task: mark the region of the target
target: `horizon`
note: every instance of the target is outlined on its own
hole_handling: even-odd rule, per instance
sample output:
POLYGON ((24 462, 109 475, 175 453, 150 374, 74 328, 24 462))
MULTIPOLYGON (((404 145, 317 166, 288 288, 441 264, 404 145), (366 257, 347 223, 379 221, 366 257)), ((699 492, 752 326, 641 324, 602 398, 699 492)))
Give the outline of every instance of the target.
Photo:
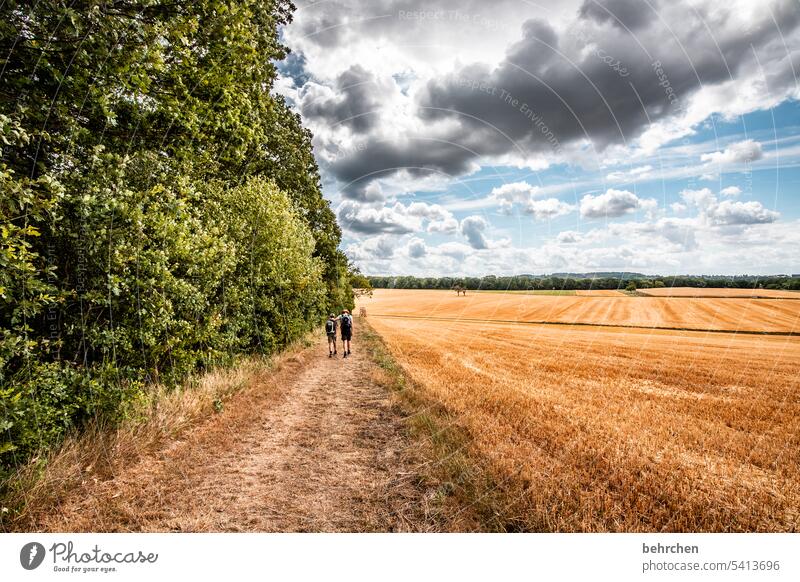
POLYGON ((667 273, 792 273, 800 271, 796 248, 800 248, 800 96, 795 71, 800 70, 800 18, 791 3, 775 0, 756 6, 747 2, 654 2, 638 4, 619 0, 546 2, 530 5, 504 0, 492 4, 490 13, 482 2, 443 0, 434 12, 421 2, 339 0, 334 3, 300 2, 293 22, 282 29, 282 39, 293 52, 278 65, 277 90, 310 127, 324 192, 343 230, 342 250, 364 273, 396 270, 423 277, 477 272, 640 270, 667 273))
POLYGON ((404 277, 429 278, 466 278, 505 277, 509 278, 518 277, 530 277, 534 278, 555 277, 591 278, 601 275, 605 278, 614 278, 620 275, 630 275, 651 278, 660 278, 664 279, 675 278, 724 278, 728 279, 741 278, 800 278, 800 274, 779 273, 773 274, 749 274, 745 273, 733 274, 694 274, 682 273, 666 275, 657 273, 623 272, 613 272, 599 271, 582 273, 578 272, 564 271, 538 274, 530 273, 520 273, 505 275, 493 273, 481 275, 453 275, 431 276, 420 276, 405 274, 363 274, 367 277, 387 277, 391 278, 404 277))

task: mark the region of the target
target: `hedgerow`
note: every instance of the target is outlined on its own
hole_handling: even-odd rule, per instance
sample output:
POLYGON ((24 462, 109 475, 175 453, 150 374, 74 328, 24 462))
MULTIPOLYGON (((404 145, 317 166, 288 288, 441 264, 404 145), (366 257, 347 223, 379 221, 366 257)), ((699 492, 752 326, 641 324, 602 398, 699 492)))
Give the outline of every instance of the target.
POLYGON ((283 99, 270 92, 277 74, 273 62, 287 56, 278 39, 278 27, 290 20, 292 4, 282 0, 199 0, 185 4, 156 0, 63 2, 46 0, 35 3, 4 2, 0 8, 0 49, 7 57, 0 83, 0 466, 6 472, 94 418, 117 422, 154 383, 174 385, 202 369, 231 363, 239 354, 275 352, 317 324, 329 309, 353 306, 349 267, 338 246, 342 236, 328 203, 322 197, 309 133, 283 99))

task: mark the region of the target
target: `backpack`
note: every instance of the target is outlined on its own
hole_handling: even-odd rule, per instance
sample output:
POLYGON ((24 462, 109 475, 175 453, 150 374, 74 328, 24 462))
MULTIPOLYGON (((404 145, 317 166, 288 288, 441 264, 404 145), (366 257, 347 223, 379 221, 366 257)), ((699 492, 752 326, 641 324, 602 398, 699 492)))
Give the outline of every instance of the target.
POLYGON ((327 334, 331 334, 335 333, 336 329, 336 324, 335 320, 332 320, 328 319, 325 326, 326 332, 327 334))
POLYGON ((349 315, 343 315, 341 321, 342 331, 348 334, 351 330, 352 325, 352 321, 349 315))

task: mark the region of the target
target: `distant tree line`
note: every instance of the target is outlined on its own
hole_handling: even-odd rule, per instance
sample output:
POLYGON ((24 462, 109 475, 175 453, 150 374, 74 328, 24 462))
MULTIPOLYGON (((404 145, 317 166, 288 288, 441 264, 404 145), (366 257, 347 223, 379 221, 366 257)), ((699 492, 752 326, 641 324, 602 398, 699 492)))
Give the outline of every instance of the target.
POLYGON ((191 373, 231 362, 238 354, 274 352, 320 323, 327 311, 353 306, 352 271, 339 247, 341 233, 329 204, 323 199, 309 133, 281 97, 271 92, 276 76, 275 62, 288 54, 280 42, 278 27, 291 19, 292 3, 284 0, 123 0, 10 2, 0 3, 0 204, 0 475, 94 418, 113 423, 130 412, 129 404, 146 402, 150 383, 177 384, 191 373))
POLYGON ((754 288, 800 290, 800 277, 774 276, 649 276, 632 273, 626 273, 613 276, 537 276, 529 275, 507 276, 461 277, 370 276, 366 277, 374 288, 423 289, 451 289, 460 286, 470 290, 590 290, 629 289, 663 287, 684 287, 735 288, 750 289, 754 288))

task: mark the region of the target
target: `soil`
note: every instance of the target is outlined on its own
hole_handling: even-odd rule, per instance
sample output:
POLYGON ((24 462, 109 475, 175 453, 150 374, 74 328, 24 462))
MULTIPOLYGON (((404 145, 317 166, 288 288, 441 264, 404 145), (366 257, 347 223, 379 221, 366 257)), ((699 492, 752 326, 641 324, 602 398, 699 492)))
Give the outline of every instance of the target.
POLYGON ((328 358, 325 337, 284 364, 280 370, 264 378, 226 402, 224 411, 210 418, 154 454, 142 458, 109 479, 90 482, 63 499, 55 511, 37 520, 37 531, 256 531, 260 532, 415 531, 430 529, 422 480, 416 473, 417 451, 405 428, 403 412, 393 402, 392 394, 376 380, 378 367, 354 340, 350 358, 328 358))

